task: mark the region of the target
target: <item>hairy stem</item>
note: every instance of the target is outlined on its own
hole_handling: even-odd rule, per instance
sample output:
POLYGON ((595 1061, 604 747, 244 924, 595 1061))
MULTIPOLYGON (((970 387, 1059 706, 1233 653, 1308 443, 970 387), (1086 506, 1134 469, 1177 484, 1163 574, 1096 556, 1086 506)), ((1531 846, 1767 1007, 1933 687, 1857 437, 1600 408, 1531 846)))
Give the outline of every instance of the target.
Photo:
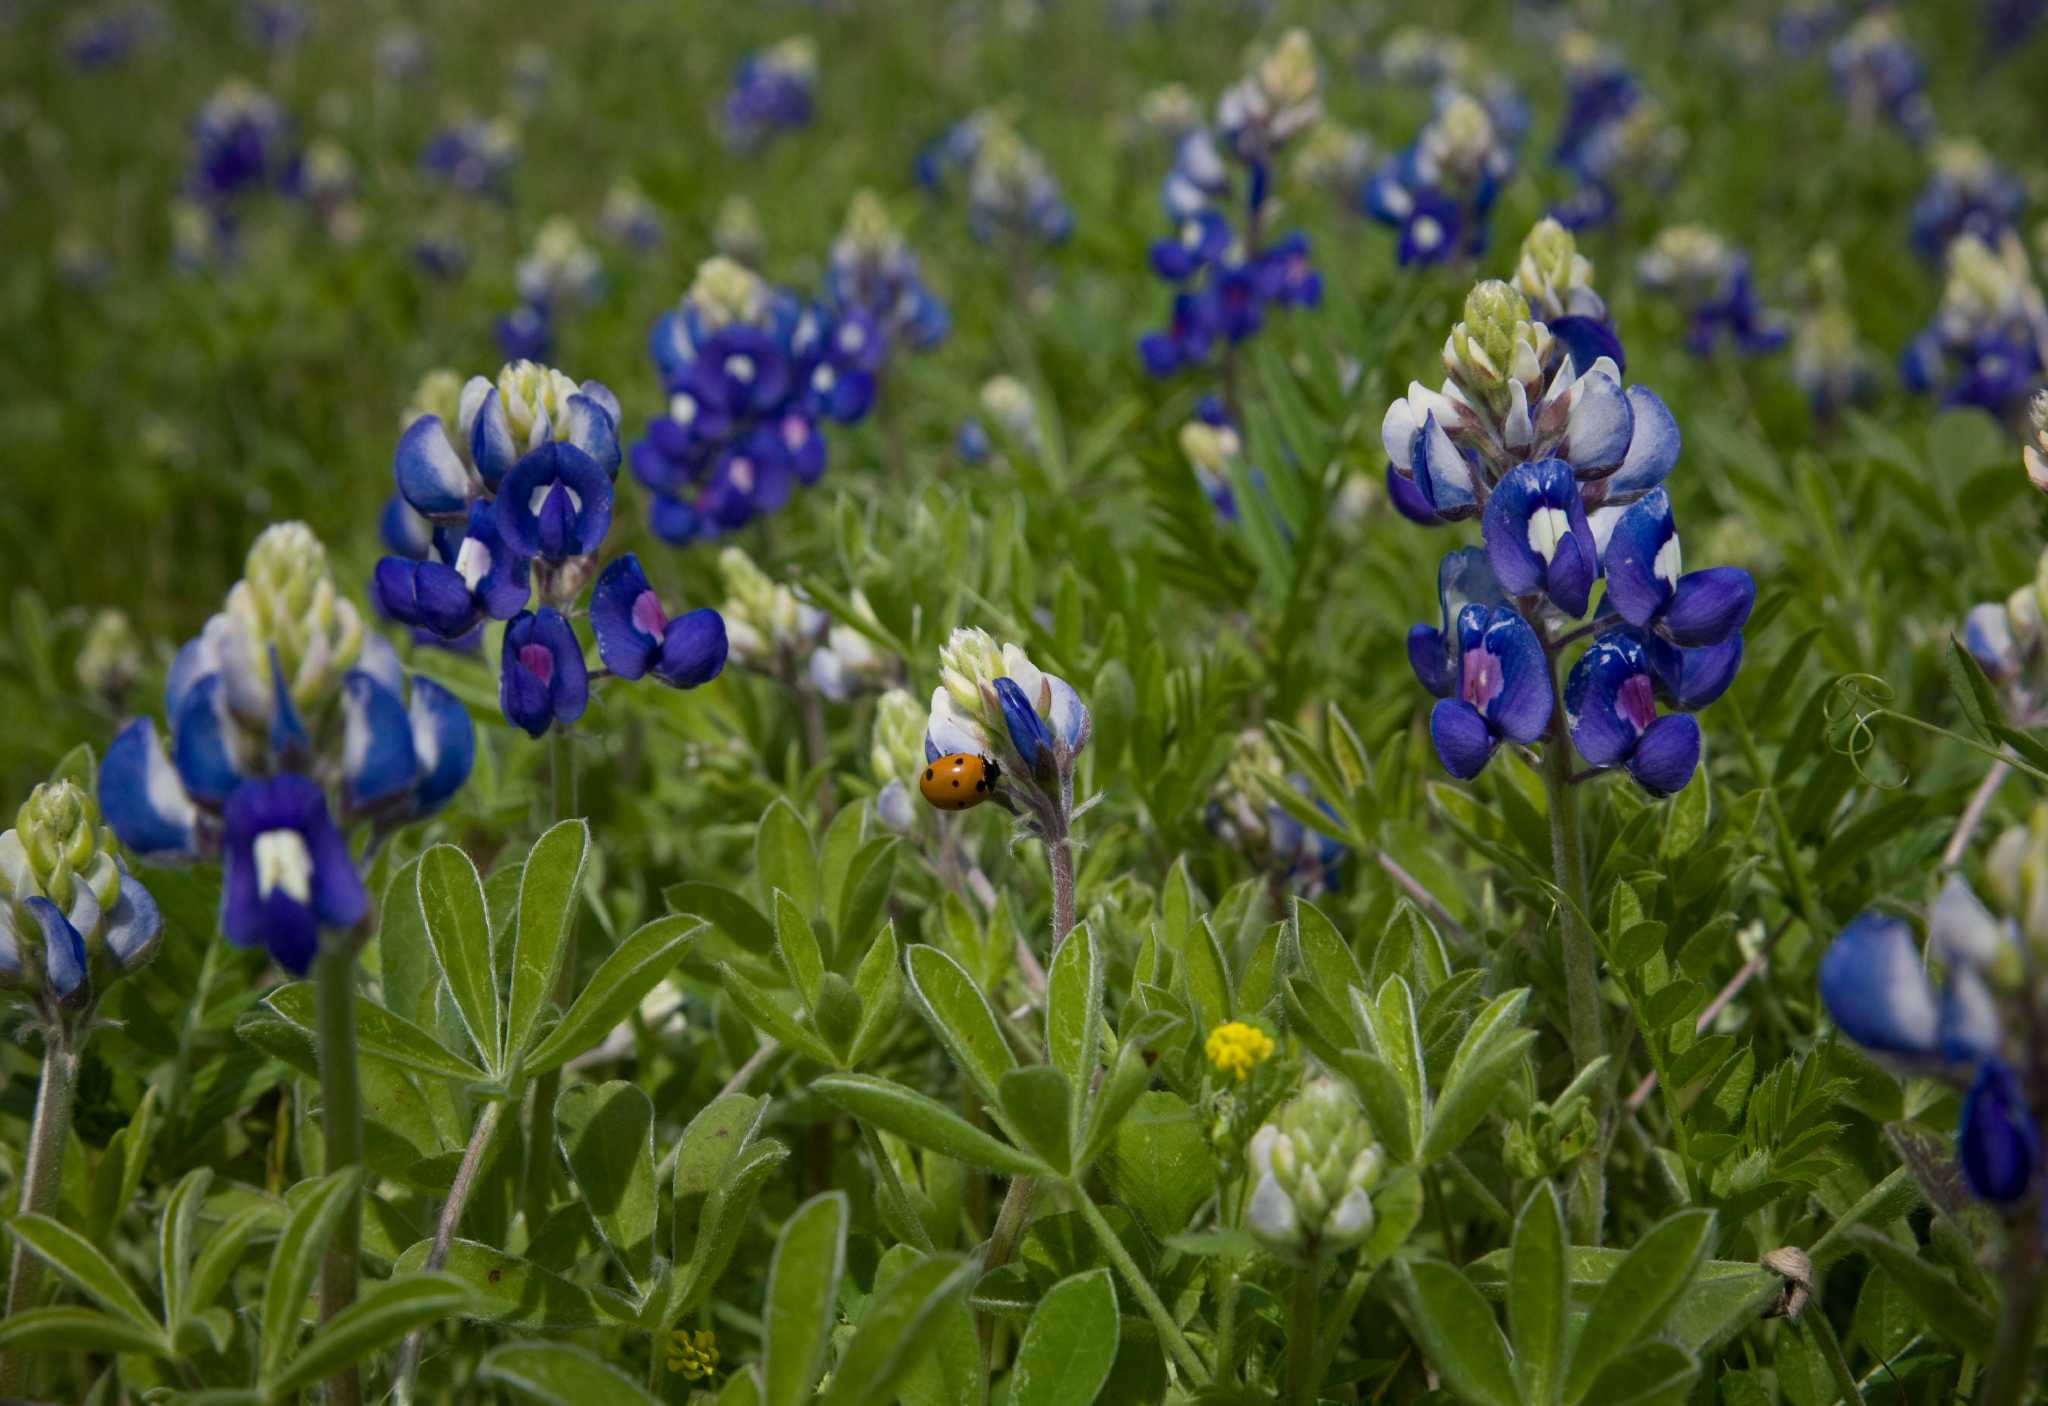
POLYGON ((1986 1371, 1978 1406, 2018 1406, 2029 1398, 2039 1378, 2031 1368, 2041 1335, 2043 1253, 2038 1228, 2040 1222, 2037 1203, 2030 1201, 2008 1227, 2009 1251, 2004 1278, 2004 1300, 1995 1343, 1986 1371))
MULTIPOLYGON (((354 1012, 357 949, 352 938, 335 934, 322 944, 316 966, 318 1054, 322 1094, 326 1169, 328 1175, 363 1163, 363 1121, 354 1012)), ((320 1279, 320 1307, 322 1322, 330 1321, 354 1302, 357 1292, 362 1205, 359 1192, 353 1195, 327 1248, 320 1279)), ((329 1406, 360 1406, 362 1398, 359 1370, 352 1365, 327 1378, 325 1399, 329 1406)))
MULTIPOLYGON (((528 1237, 538 1234, 551 1203, 550 1193, 555 1166, 554 1141, 554 1111, 561 1084, 561 1070, 557 1067, 538 1076, 534 1080, 521 1185, 528 1237)), ((573 817, 577 807, 576 761, 567 733, 558 726, 550 735, 550 765, 553 812, 550 824, 573 817)), ((576 967, 575 927, 572 923, 565 938, 563 956, 553 995, 556 1002, 565 1005, 574 995, 576 967)))
MULTIPOLYGON (((428 1271, 438 1270, 446 1261, 465 1208, 505 1107, 503 1101, 491 1100, 479 1116, 440 1215, 432 1245, 422 1268, 428 1271)), ((394 1397, 401 1403, 410 1402, 427 1330, 423 1325, 409 1334, 404 1344, 394 1386, 394 1397)))
POLYGON ((1314 1406, 1317 1396, 1316 1350, 1322 1265, 1319 1257, 1311 1256, 1296 1272, 1290 1305, 1287 1341, 1287 1386, 1285 1400, 1292 1406, 1314 1406))
MULTIPOLYGON (((46 1213, 54 1208, 60 1185, 62 1164, 72 1121, 80 1056, 78 1038, 66 1025, 54 1024, 49 1027, 29 1141, 21 1178, 17 1214, 46 1213)), ((6 1316, 10 1318, 32 1306, 41 1275, 42 1262, 17 1240, 13 1253, 6 1304, 6 1316)), ((22 1381, 25 1363, 20 1353, 0 1353, 0 1393, 12 1396, 22 1381)))
MULTIPOLYGON (((1210 1374, 1147 1278, 1132 1259, 1121 1241, 1090 1197, 1083 1192, 1076 1196, 1077 1204, 1110 1260, 1153 1322, 1174 1361, 1191 1384, 1199 1387, 1209 1384, 1210 1374)), ((1313 1318, 1309 1335, 1313 1336, 1313 1318)))

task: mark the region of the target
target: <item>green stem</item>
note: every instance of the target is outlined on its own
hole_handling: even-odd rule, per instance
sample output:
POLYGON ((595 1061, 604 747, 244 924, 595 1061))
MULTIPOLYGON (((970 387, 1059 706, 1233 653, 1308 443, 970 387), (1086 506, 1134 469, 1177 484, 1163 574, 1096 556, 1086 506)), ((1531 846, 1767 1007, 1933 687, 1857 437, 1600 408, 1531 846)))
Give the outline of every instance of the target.
POLYGON ((1210 1374, 1181 1331, 1172 1315, 1092 1200, 1083 1190, 1075 1198, 1082 1213, 1112 1262, 1153 1322, 1169 1352, 1191 1384, 1198 1387, 1209 1384, 1210 1374))
POLYGON ((1863 1406, 1863 1399, 1832 1325, 1818 1304, 1812 1304, 1800 1321, 1829 1368, 1841 1401, 1849 1406, 1863 1406))
POLYGON ((1325 1380, 1344 1337, 1344 1330, 1356 1313, 1373 1276, 1372 1270, 1361 1267, 1353 1272, 1335 1311, 1329 1316, 1316 1356, 1313 1375, 1318 1382, 1325 1380))
POLYGON ((855 1120, 870 1156, 876 1164, 878 1181, 885 1197, 896 1209, 897 1214, 917 1249, 922 1253, 931 1253, 935 1247, 921 1218, 917 1213, 902 1183, 895 1167, 874 1130, 865 1123, 855 1120))
MULTIPOLYGON (((71 1126, 80 1056, 79 1038, 64 1024, 54 1022, 48 1029, 36 1104, 21 1180, 17 1214, 48 1213, 55 1207, 61 1182, 62 1163, 71 1126)), ((33 1304, 43 1264, 18 1240, 13 1253, 6 1304, 6 1316, 10 1318, 33 1304)), ((22 1382, 25 1364, 21 1355, 0 1353, 0 1394, 12 1395, 22 1382)))
POLYGON ((1312 1255, 1297 1271, 1290 1306, 1287 1340, 1287 1388, 1285 1400, 1292 1406, 1314 1406, 1319 1380, 1315 1369, 1322 1265, 1319 1256, 1312 1255))
MULTIPOLYGON (((357 1056, 355 1019, 356 947, 352 935, 334 934, 321 944, 316 971, 318 1049, 322 1096, 326 1170, 328 1175, 363 1163, 363 1119, 357 1056)), ((320 1304, 322 1322, 330 1321, 356 1300, 361 1219, 360 1195, 353 1198, 329 1243, 321 1271, 320 1304)), ((360 1406, 362 1395, 359 1371, 352 1365, 327 1379, 325 1400, 329 1406, 360 1406)))
MULTIPOLYGON (((521 1185, 528 1239, 540 1233, 551 1204, 551 1188, 556 1166, 554 1143, 555 1107, 560 1090, 561 1072, 558 1066, 536 1077, 533 1084, 521 1185)), ((558 726, 550 733, 550 771, 553 812, 550 824, 574 817, 577 806, 576 761, 567 732, 558 726)), ((574 994, 576 966, 575 930, 572 924, 565 940, 563 958, 553 995, 558 1004, 566 1005, 574 994)))
MULTIPOLYGON (((1583 833, 1572 778, 1572 749, 1553 655, 1548 662, 1553 695, 1550 735, 1543 746, 1542 773, 1546 789, 1555 882, 1563 896, 1560 906, 1561 945, 1566 978, 1570 1046, 1575 1068, 1583 1069, 1605 1053, 1596 951, 1588 922, 1590 906, 1583 833)), ((1605 1190, 1601 1164, 1605 1138, 1595 1140, 1573 1178, 1571 1215, 1576 1243, 1600 1245, 1605 1190)), ((1592 1099, 1597 1119, 1606 1122, 1610 1081, 1602 1078, 1592 1099)))
POLYGON ((1996 1341, 1986 1369, 1979 1406, 2016 1406, 2029 1399, 2039 1379, 2032 1366, 2041 1335, 2042 1287, 2042 1256, 2035 1202, 2030 1202, 2008 1231, 2011 1246, 2004 1283, 2004 1300, 1996 1341))

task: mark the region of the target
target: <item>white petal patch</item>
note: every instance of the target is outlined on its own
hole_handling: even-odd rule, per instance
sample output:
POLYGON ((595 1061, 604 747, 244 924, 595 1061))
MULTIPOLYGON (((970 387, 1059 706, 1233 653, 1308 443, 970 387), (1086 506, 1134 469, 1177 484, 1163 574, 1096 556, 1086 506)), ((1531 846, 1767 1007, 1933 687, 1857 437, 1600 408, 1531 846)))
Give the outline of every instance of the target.
POLYGON ((1682 571, 1682 554, 1678 535, 1674 532, 1658 550, 1652 568, 1655 576, 1669 586, 1674 586, 1682 571))
POLYGON ((453 567, 473 593, 483 578, 490 573, 492 565, 492 555, 487 545, 479 537, 465 537, 458 553, 453 567))
POLYGON ((1554 507, 1544 506, 1536 509, 1531 515, 1528 528, 1528 546, 1547 564, 1552 561, 1562 540, 1571 530, 1570 519, 1564 511, 1554 507))
POLYGON ((303 905, 309 902, 312 876, 312 860, 304 839, 298 831, 290 829, 275 829, 260 833, 254 840, 253 847, 258 897, 267 900, 279 887, 295 902, 303 905))

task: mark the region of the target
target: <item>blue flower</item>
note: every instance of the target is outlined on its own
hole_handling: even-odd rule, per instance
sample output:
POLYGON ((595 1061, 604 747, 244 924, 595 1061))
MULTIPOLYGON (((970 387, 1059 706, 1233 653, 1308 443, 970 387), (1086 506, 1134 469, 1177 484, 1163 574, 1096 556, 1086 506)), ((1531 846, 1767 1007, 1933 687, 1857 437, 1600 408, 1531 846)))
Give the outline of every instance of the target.
POLYGON ((582 716, 588 701, 588 675, 581 644, 567 618, 550 606, 536 612, 520 612, 506 626, 501 657, 500 708, 507 721, 537 739, 557 723, 570 724, 582 716))
POLYGON ((1916 252, 1930 262, 1940 261, 1953 241, 1967 233, 1991 245, 2020 223, 2026 203, 2025 190, 1977 144, 1964 140, 1936 142, 1933 157, 1933 170, 1911 211, 1911 239, 1916 252))
POLYGON ((290 126, 282 110, 272 98, 244 80, 232 79, 222 84, 198 111, 192 123, 193 150, 187 185, 191 195, 205 202, 224 202, 246 192, 277 182, 290 162, 285 148, 290 126))
POLYGON ((497 532, 510 553, 551 563, 594 553, 610 527, 613 493, 609 475, 591 456, 567 441, 549 441, 522 458, 505 478, 493 506, 497 532))
POLYGON ((432 522, 410 505, 402 494, 394 493, 387 500, 380 517, 380 536, 389 551, 410 560, 425 561, 434 546, 432 522))
POLYGON ((541 303, 525 302, 499 318, 494 325, 495 337, 501 356, 510 361, 524 360, 543 361, 550 356, 553 346, 551 318, 548 306, 541 303))
POLYGON ((1653 681, 1644 649, 1635 639, 1621 633, 1600 636, 1574 665, 1562 694, 1568 728, 1577 751, 1595 768, 1625 767, 1634 780, 1653 795, 1666 796, 1683 789, 1696 767, 1702 741, 1697 723, 1688 714, 1657 715, 1653 681))
MULTIPOLYGON (((80 1004, 90 995, 86 982, 88 957, 83 937, 64 913, 47 897, 29 897, 22 906, 40 930, 41 964, 40 982, 64 1004, 80 1004)), ((12 928, 11 915, 5 932, 0 935, 0 976, 19 979, 26 977, 18 938, 12 928)))
POLYGON ((287 774, 252 781, 238 789, 223 815, 221 926, 228 942, 241 947, 264 947, 278 964, 294 974, 305 974, 317 950, 321 930, 351 930, 368 912, 368 896, 342 834, 332 820, 322 788, 304 776, 287 774))
POLYGON ((2040 1132, 2030 1110, 2026 1092, 2012 1068, 1999 1058, 1984 1059, 1963 1101, 1957 1136, 1959 1160, 1972 1193, 1980 1199, 1998 1205, 2012 1205, 2026 1198, 2041 1162, 2040 1132))
POLYGON ((813 118, 817 62, 810 40, 798 36, 744 57, 723 103, 721 118, 723 138, 728 148, 741 153, 757 151, 779 133, 808 126, 813 118))
POLYGON ((1919 141, 1931 135, 1934 119, 1931 105, 1923 90, 1921 64, 1905 38, 1898 15, 1886 7, 1868 13, 1828 50, 1828 65, 1836 86, 1857 122, 1867 122, 1881 116, 1889 119, 1908 136, 1919 141))
POLYGON ((1482 522, 1483 539, 1495 577, 1507 594, 1519 596, 1541 592, 1572 618, 1585 614, 1593 581, 1600 575, 1600 560, 1583 507, 1572 464, 1553 458, 1514 467, 1497 485, 1487 503, 1482 522))
POLYGON ((374 601, 391 620, 426 631, 443 642, 464 638, 485 619, 505 620, 524 608, 530 593, 530 562, 505 545, 492 505, 480 501, 472 506, 467 531, 457 544, 445 529, 436 529, 433 537, 437 560, 413 561, 397 556, 382 558, 373 575, 374 601))
POLYGON ((1029 769, 1036 773, 1042 756, 1049 760, 1054 742, 1050 730, 1014 679, 1003 677, 995 680, 993 685, 1012 744, 1029 769))
POLYGON ((1755 584, 1746 570, 1726 566, 1681 574, 1681 552, 1667 494, 1659 487, 1622 512, 1614 524, 1603 558, 1608 601, 1627 622, 1684 649, 1721 644, 1743 627, 1755 602, 1755 584))
POLYGON ((1511 140, 1502 133, 1489 106, 1466 93, 1450 93, 1408 149, 1376 170, 1359 196, 1362 209, 1371 217, 1400 231, 1396 260, 1402 267, 1475 257, 1484 251, 1488 240, 1487 220, 1500 188, 1515 166, 1511 140))
POLYGON ((520 157, 517 130, 509 121, 474 119, 461 120, 434 133, 420 155, 420 167, 462 193, 504 199, 510 196, 509 178, 520 157))
POLYGON ((1451 694, 1437 704, 1430 715, 1430 734, 1446 770, 1459 779, 1468 781, 1480 773, 1503 740, 1526 744, 1536 741, 1548 726, 1552 711, 1551 683, 1542 646, 1528 623, 1511 609, 1475 604, 1464 606, 1455 622, 1457 654, 1451 694))
POLYGON ((1467 605, 1504 606, 1508 603, 1483 549, 1469 545, 1446 553, 1439 566, 1438 580, 1441 626, 1415 625, 1407 636, 1408 656, 1416 677, 1431 694, 1448 699, 1459 683, 1459 641, 1456 625, 1467 605))
MULTIPOLYGON (((471 458, 487 491, 494 492, 517 465, 552 440, 587 455, 608 480, 615 477, 621 461, 618 433, 619 405, 609 389, 592 380, 578 384, 553 369, 522 360, 505 366, 494 384, 478 376, 462 392, 471 458)), ((432 509, 408 492, 408 500, 431 517, 444 510, 432 509)))
POLYGON ((694 688, 710 681, 722 671, 729 648, 723 616, 712 608, 699 608, 672 619, 667 616, 634 554, 628 553, 613 561, 601 575, 593 591, 589 617, 602 663, 615 675, 629 681, 648 675, 675 688, 694 688))
POLYGON ((964 464, 977 465, 985 463, 992 453, 992 444, 986 429, 978 418, 970 416, 961 421, 955 434, 955 452, 964 464))
POLYGON ((1823 955, 1819 971, 1819 991, 1833 1019, 1848 1037, 1872 1051, 1914 1062, 1968 1064, 1987 1058, 1997 1049, 2000 1031, 1996 1010, 1977 964, 1963 956, 1964 940, 1942 930, 1955 924, 1954 906, 1938 904, 1930 925, 1935 929, 1933 944, 1950 960, 1947 988, 1937 996, 1905 919, 1869 911, 1852 920, 1823 955))

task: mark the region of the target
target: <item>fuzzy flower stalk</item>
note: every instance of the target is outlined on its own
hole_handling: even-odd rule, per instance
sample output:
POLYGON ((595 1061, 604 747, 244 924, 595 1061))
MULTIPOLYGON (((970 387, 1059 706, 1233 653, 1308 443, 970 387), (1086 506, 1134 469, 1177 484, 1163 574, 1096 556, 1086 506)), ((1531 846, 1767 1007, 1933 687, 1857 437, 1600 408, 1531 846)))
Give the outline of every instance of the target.
MULTIPOLYGON (((114 981, 146 964, 156 953, 162 932, 158 907, 145 887, 130 874, 90 792, 71 779, 62 777, 37 787, 0 838, 0 994, 28 1004, 30 1025, 42 1034, 43 1058, 25 1160, 19 1170, 17 1215, 47 1214, 56 1208, 72 1120, 81 1050, 93 1028, 96 1003, 114 981)), ((19 1241, 13 1253, 5 1311, 9 1318, 33 1305, 42 1262, 19 1241)), ((0 1392, 20 1387, 23 1360, 15 1353, 0 1354, 0 1392)))
POLYGON ((933 692, 923 746, 928 764, 958 754, 997 762, 1000 777, 990 798, 1022 819, 1024 831, 1046 845, 1053 890, 1053 948, 1056 952, 1075 922, 1074 866, 1069 832, 1077 812, 1074 801, 1074 766, 1092 736, 1092 718, 1086 705, 1066 680, 1041 670, 1016 643, 998 643, 979 627, 956 628, 941 652, 941 683, 933 692))

